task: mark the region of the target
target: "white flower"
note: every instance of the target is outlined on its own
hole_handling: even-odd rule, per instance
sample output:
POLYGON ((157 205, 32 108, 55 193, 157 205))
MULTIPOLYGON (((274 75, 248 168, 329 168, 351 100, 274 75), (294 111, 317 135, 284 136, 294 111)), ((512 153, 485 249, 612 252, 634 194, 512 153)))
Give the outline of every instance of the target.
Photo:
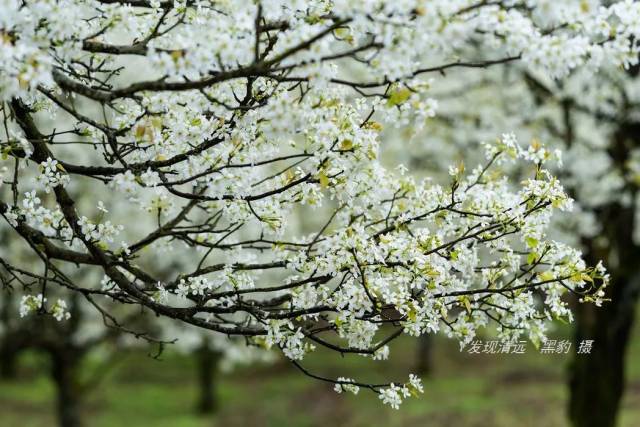
POLYGON ((51 308, 51 313, 56 320, 59 321, 66 320, 70 319, 71 315, 67 309, 67 306, 65 301, 61 299, 58 299, 55 304, 51 308))
POLYGON ((337 393, 341 393, 344 391, 351 392, 356 396, 361 388, 353 384, 348 383, 354 383, 354 380, 349 378, 344 377, 340 377, 336 380, 339 382, 335 384, 334 389, 337 393))
POLYGON ((37 295, 23 295, 21 299, 19 310, 20 317, 24 317, 43 308, 44 304, 47 300, 41 293, 37 295))
POLYGON ((403 399, 403 391, 404 387, 399 387, 392 383, 389 387, 381 389, 378 396, 384 404, 388 405, 397 410, 402 403, 403 399))

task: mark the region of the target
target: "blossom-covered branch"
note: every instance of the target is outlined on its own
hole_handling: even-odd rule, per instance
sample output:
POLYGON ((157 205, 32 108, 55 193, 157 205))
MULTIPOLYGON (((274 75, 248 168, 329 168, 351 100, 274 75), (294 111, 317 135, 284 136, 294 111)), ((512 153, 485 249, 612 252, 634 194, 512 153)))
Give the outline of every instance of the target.
MULTIPOLYGON (((563 296, 567 292, 580 294, 583 300, 600 304, 607 277, 602 265, 586 266, 578 251, 547 238, 546 229, 553 210, 570 208, 572 202, 544 165, 556 155, 540 145, 523 149, 510 133, 486 146, 487 162, 467 172, 462 164, 450 168, 450 185, 439 185, 384 166, 378 155, 385 126, 409 124, 420 127, 436 114, 437 102, 429 93, 441 74, 456 68, 487 68, 510 62, 561 79, 577 68, 597 69, 604 60, 626 66, 637 61, 637 25, 610 27, 638 8, 634 2, 596 8, 594 2, 570 2, 550 26, 535 1, 328 2, 102 1, 4 1, 0 16, 0 90, 4 128, 0 213, 13 234, 28 245, 47 267, 22 312, 47 311, 64 321, 64 306, 46 307, 46 284, 63 286, 90 298, 99 309, 100 300, 144 307, 158 314, 225 334, 246 336, 249 344, 279 348, 305 372, 299 361, 317 346, 379 359, 388 357, 389 342, 404 333, 416 336, 441 331, 467 344, 480 328, 493 324, 504 339, 516 339, 525 331, 533 341, 542 341, 548 320, 572 317, 563 296), (101 284, 68 280, 62 270, 70 265, 104 274, 101 284), (530 172, 526 181, 514 186, 502 170, 503 162, 521 162, 530 172), (470 46, 491 47, 491 58, 468 56, 470 46)), ((369 385, 391 406, 422 387, 413 376, 407 384, 369 385)), ((30 272, 3 253, 1 266, 17 278, 30 272)), ((335 379, 338 391, 356 391, 362 382, 335 379)))

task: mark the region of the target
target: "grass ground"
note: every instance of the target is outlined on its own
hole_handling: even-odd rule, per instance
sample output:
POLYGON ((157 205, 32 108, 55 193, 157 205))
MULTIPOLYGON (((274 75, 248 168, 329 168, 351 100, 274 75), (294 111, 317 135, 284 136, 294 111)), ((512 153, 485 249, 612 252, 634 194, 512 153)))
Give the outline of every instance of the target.
MULTIPOLYGON (((375 395, 363 391, 357 396, 337 395, 329 385, 309 379, 283 362, 267 366, 255 366, 222 376, 218 384, 220 409, 217 415, 206 417, 194 415, 193 410, 196 395, 195 370, 192 358, 167 352, 159 362, 142 353, 127 354, 106 378, 86 396, 85 413, 88 427, 185 427, 246 426, 257 427, 368 426, 428 426, 481 427, 534 426, 557 427, 566 426, 564 409, 567 395, 565 379, 568 357, 564 355, 541 355, 531 346, 524 355, 472 355, 459 352, 456 343, 437 339, 435 346, 435 374, 425 381, 425 393, 420 399, 411 399, 398 411, 382 406, 375 395)), ((49 427, 55 425, 53 414, 53 387, 39 367, 47 363, 38 356, 31 354, 21 361, 21 380, 0 383, 0 427, 49 427)), ((392 348, 391 360, 383 364, 370 362, 358 357, 344 357, 320 353, 305 361, 308 367, 330 377, 345 375, 374 381, 383 377, 405 378, 415 360, 415 342, 405 339, 392 348)), ((636 327, 629 358, 629 383, 622 410, 620 427, 640 426, 640 328, 636 327)))

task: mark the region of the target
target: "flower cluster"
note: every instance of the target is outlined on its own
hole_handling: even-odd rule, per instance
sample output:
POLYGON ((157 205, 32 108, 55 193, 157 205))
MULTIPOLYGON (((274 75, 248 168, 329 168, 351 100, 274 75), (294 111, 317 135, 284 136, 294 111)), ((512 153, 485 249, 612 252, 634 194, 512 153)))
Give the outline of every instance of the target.
POLYGON ((106 242, 112 243, 117 235, 124 229, 124 225, 114 225, 109 221, 96 224, 84 216, 78 219, 78 223, 85 238, 89 240, 99 242, 103 245, 106 245, 106 242))
POLYGON ((51 308, 51 314, 57 321, 61 321, 70 319, 71 315, 67 308, 67 305, 65 301, 61 299, 57 299, 57 300, 51 308))
POLYGON ((41 174, 37 176, 36 181, 43 186, 46 193, 50 192, 52 188, 59 186, 64 187, 69 181, 69 176, 65 173, 64 169, 57 160, 49 158, 46 161, 41 163, 41 174))
POLYGON ((268 333, 265 339, 265 343, 268 349, 274 345, 278 346, 286 357, 292 360, 300 360, 304 358, 305 354, 315 349, 315 346, 304 341, 304 336, 300 327, 294 330, 291 321, 272 321, 269 326, 268 333))
POLYGON ((23 295, 21 299, 19 312, 21 317, 27 317, 30 313, 35 312, 43 308, 43 304, 47 301, 46 300, 41 293, 37 295, 23 295))
POLYGON ((344 391, 349 392, 355 395, 357 395, 360 389, 360 387, 354 384, 354 380, 344 377, 338 377, 336 385, 335 383, 334 389, 337 393, 341 393, 344 391))
POLYGON ((423 386, 421 380, 415 375, 411 374, 410 377, 409 382, 400 386, 392 383, 387 387, 380 390, 379 398, 383 403, 388 405, 395 409, 399 409, 400 405, 402 404, 403 400, 411 396, 416 396, 419 394, 424 392, 423 386))
POLYGON ((58 322, 70 319, 71 315, 68 310, 66 301, 59 299, 49 308, 45 307, 47 300, 41 293, 37 295, 23 295, 20 302, 19 311, 20 317, 25 317, 35 312, 41 311, 50 313, 58 322))

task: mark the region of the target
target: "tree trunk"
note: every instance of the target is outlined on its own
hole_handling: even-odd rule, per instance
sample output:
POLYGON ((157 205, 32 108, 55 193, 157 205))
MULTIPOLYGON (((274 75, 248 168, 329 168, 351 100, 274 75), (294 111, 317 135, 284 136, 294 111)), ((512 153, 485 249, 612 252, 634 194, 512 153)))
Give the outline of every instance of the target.
MULTIPOLYGON (((640 259, 640 247, 633 241, 636 214, 635 203, 626 204, 614 203, 602 207, 596 211, 602 230, 599 237, 584 241, 586 248, 585 259, 590 266, 602 259, 611 273, 611 283, 605 294, 610 300, 601 307, 594 307, 588 304, 579 305, 576 318, 575 345, 579 347, 581 340, 594 340, 591 354, 575 354, 571 368, 569 385, 570 389, 569 416, 574 427, 610 427, 615 426, 625 383, 625 362, 630 332, 633 323, 640 285, 640 273, 638 266, 640 259)), ((608 152, 619 170, 624 170, 637 143, 637 137, 640 133, 640 123, 633 121, 620 123, 612 139, 608 152)), ((632 201, 636 199, 638 189, 633 185, 626 187, 632 201)), ((637 74, 639 67, 632 71, 637 74)))
POLYGON ((80 427, 83 425, 81 416, 80 405, 81 401, 80 391, 78 385, 78 370, 80 358, 73 350, 64 349, 52 351, 52 376, 54 380, 56 388, 56 407, 59 427, 80 427))
POLYGON ((197 407, 198 414, 212 414, 216 412, 218 408, 218 402, 216 390, 216 385, 218 370, 218 364, 220 357, 219 353, 209 348, 208 342, 205 341, 197 353, 197 369, 199 392, 197 407))
POLYGON ((569 416, 574 427, 612 427, 616 425, 617 415, 624 390, 625 376, 625 362, 630 330, 633 323, 637 298, 638 277, 631 281, 617 281, 611 284, 610 301, 598 308, 591 305, 582 305, 578 306, 575 339, 576 352, 582 340, 594 340, 591 354, 575 354, 571 367, 569 416))
POLYGON ((632 207, 626 206, 614 205, 601 213, 600 220, 603 225, 603 236, 607 237, 604 243, 596 244, 592 241, 587 244, 588 249, 585 258, 588 264, 593 265, 601 258, 611 273, 611 282, 606 291, 607 301, 600 307, 596 307, 591 304, 579 304, 576 311, 575 340, 574 346, 576 351, 570 370, 570 391, 569 414, 573 427, 612 427, 616 425, 617 416, 625 385, 625 361, 630 333, 633 323, 640 285, 640 273, 638 269, 639 251, 632 238, 635 213, 632 207), (581 340, 594 340, 590 354, 577 354, 581 340))
POLYGON ((16 378, 17 374, 17 362, 18 350, 9 345, 5 341, 0 349, 0 379, 5 380, 11 380, 16 378))
POLYGON ((432 375, 433 365, 433 347, 434 343, 432 334, 423 334, 418 339, 416 355, 417 358, 415 372, 419 375, 425 377, 432 375))
POLYGON ((16 366, 17 368, 17 359, 22 346, 21 334, 14 331, 14 326, 12 322, 16 314, 13 306, 14 298, 12 294, 5 292, 0 299, 0 322, 1 326, 4 330, 0 342, 0 379, 6 380, 15 379, 17 375, 16 366))

